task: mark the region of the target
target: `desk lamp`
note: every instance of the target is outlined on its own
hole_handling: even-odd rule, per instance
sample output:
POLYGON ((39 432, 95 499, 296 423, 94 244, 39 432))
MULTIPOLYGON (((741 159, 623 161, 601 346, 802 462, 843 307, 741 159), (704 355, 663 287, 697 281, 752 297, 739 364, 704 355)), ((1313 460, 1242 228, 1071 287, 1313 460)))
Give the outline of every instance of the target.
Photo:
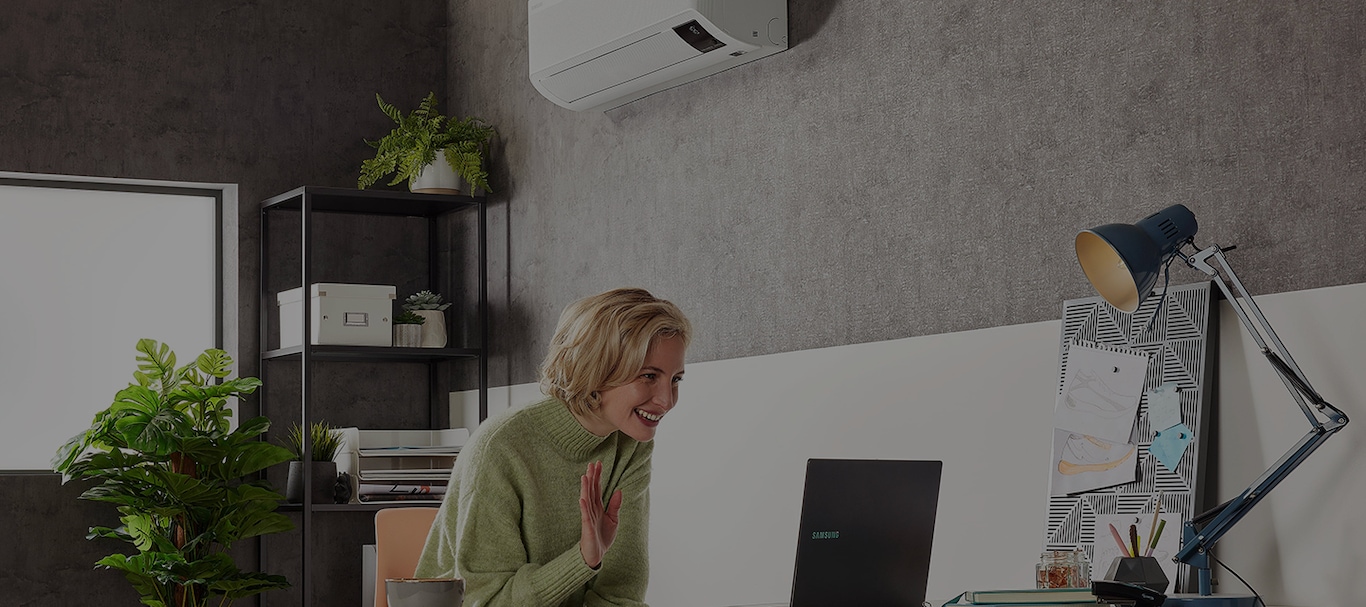
POLYGON ((1254 607, 1253 595, 1211 595, 1210 551, 1216 542, 1315 450, 1350 421, 1340 410, 1327 403, 1313 388, 1228 264, 1223 250, 1215 244, 1187 255, 1184 247, 1195 249, 1194 238, 1198 228, 1193 212, 1178 203, 1132 224, 1108 224, 1080 232, 1075 238, 1076 255, 1088 279, 1103 299, 1119 310, 1132 314, 1151 293, 1159 274, 1178 258, 1188 265, 1209 275, 1235 310, 1241 322, 1284 383, 1311 426, 1307 434, 1241 494, 1184 523, 1182 545, 1173 560, 1196 568, 1199 595, 1170 595, 1164 606, 1213 607, 1254 607))

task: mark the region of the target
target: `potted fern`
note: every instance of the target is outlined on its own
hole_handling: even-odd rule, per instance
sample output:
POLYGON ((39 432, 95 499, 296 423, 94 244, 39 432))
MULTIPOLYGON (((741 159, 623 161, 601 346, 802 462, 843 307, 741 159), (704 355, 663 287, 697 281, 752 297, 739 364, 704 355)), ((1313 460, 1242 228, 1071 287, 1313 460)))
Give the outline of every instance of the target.
POLYGON ((112 538, 129 543, 135 552, 110 554, 95 564, 122 572, 146 605, 155 607, 225 605, 236 599, 290 586, 283 576, 239 570, 230 551, 238 540, 291 530, 293 526, 287 517, 275 511, 282 497, 264 480, 250 480, 256 473, 290 458, 289 451, 258 439, 270 426, 264 416, 242 421, 234 431, 227 400, 253 393, 262 383, 255 377, 229 379, 232 360, 223 350, 207 349, 189 364, 178 367, 171 347, 148 338, 137 341, 135 382, 117 393, 111 406, 96 414, 92 425, 60 448, 51 463, 65 482, 78 478, 96 483, 79 497, 113 504, 120 516, 120 527, 91 527, 88 538, 112 538))
MULTIPOLYGON (((338 475, 335 459, 341 447, 342 440, 341 433, 324 421, 317 421, 309 425, 309 445, 308 452, 311 456, 310 481, 314 503, 333 503, 333 489, 338 475)), ((294 458, 289 464, 286 488, 286 500, 292 503, 302 503, 304 494, 303 483, 305 446, 303 429, 295 423, 285 439, 294 458)))
POLYGON ((438 112, 435 94, 431 93, 407 116, 376 94, 379 107, 396 125, 389 134, 375 141, 366 140, 367 144, 376 149, 376 156, 362 162, 358 187, 363 190, 392 173, 391 186, 407 181, 410 191, 428 193, 459 194, 463 182, 469 184, 471 195, 476 188, 491 192, 485 167, 486 154, 495 130, 478 118, 452 119, 438 112))

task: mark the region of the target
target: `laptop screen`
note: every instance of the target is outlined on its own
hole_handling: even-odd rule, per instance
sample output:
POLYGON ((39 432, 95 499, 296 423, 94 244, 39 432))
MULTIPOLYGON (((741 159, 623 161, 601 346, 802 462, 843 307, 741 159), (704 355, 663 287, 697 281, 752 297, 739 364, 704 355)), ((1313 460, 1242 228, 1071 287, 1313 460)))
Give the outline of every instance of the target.
POLYGON ((925 598, 942 468, 940 461, 810 459, 807 465, 791 607, 827 607, 857 605, 861 607, 921 607, 925 598))

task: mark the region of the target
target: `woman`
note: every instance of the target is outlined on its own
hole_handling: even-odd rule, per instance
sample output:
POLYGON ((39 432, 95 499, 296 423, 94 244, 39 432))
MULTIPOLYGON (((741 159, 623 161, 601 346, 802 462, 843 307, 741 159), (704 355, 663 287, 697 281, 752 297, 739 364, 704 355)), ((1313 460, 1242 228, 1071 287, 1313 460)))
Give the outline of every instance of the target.
POLYGON ((460 454, 416 572, 417 577, 459 577, 465 579, 465 607, 642 605, 648 580, 647 534, 652 442, 657 427, 676 402, 692 328, 677 306, 640 289, 617 289, 581 300, 564 309, 542 368, 541 388, 550 398, 489 420, 480 426, 460 454))

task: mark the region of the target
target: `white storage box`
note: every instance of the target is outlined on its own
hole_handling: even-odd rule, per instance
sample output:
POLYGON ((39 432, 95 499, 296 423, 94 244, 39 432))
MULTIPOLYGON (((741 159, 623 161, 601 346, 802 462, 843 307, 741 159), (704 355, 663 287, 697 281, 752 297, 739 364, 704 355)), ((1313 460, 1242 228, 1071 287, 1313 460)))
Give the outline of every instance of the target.
MULTIPOLYGON (((326 345, 392 346, 392 302, 396 296, 396 286, 332 283, 314 283, 311 287, 311 345, 326 345)), ((295 288, 277 293, 280 331, 280 349, 302 345, 302 288, 295 288)))

